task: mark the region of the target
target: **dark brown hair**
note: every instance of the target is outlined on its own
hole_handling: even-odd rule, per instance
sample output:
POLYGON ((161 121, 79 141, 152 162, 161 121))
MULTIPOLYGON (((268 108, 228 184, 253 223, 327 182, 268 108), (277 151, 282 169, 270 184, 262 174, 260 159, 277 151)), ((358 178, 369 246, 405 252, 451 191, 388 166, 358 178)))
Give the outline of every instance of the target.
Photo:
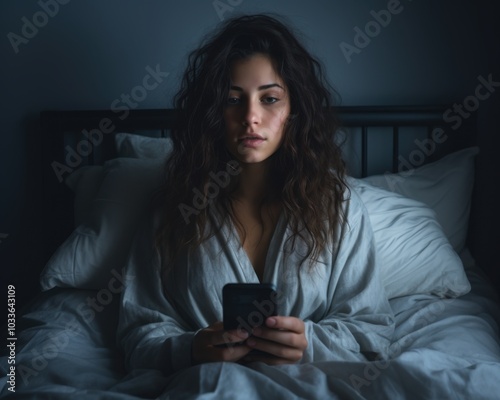
POLYGON ((201 46, 190 54, 180 89, 173 100, 178 114, 177 125, 172 134, 173 152, 166 163, 165 182, 157 199, 160 210, 160 222, 156 234, 156 244, 164 258, 164 267, 177 258, 180 251, 199 245, 224 225, 234 221, 230 198, 235 186, 237 165, 225 146, 225 127, 223 114, 230 88, 230 62, 259 53, 269 55, 288 90, 291 112, 284 129, 284 139, 281 147, 272 157, 273 187, 277 189, 272 195, 280 201, 293 235, 289 238, 293 248, 298 237, 307 244, 308 250, 303 259, 314 260, 328 244, 335 230, 342 221, 342 204, 346 187, 344 179, 345 168, 340 149, 335 143, 334 136, 337 126, 332 106, 332 97, 335 93, 324 77, 321 65, 304 47, 289 27, 278 18, 267 15, 252 15, 234 18, 224 23, 216 32, 205 39, 201 46), (214 182, 214 176, 231 177, 231 182, 224 180, 225 184, 214 182), (222 217, 216 221, 210 218, 210 209, 222 217))

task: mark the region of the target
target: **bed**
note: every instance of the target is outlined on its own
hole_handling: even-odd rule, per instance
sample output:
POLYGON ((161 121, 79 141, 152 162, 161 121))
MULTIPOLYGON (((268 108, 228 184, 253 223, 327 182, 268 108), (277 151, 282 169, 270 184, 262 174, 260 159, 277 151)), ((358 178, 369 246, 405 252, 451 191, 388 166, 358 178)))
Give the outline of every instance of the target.
POLYGON ((168 134, 175 121, 174 110, 132 110, 120 115, 107 110, 42 112, 45 238, 43 245, 47 262, 40 276, 42 292, 21 310, 17 310, 14 334, 1 354, 1 397, 16 399, 66 399, 74 397, 88 399, 210 399, 498 399, 500 391, 500 309, 496 290, 485 276, 486 266, 478 266, 470 250, 469 222, 476 156, 480 150, 475 143, 476 121, 471 117, 458 129, 450 129, 442 117, 447 107, 342 107, 338 109, 351 187, 359 193, 368 211, 380 259, 385 288, 395 316, 396 328, 390 349, 390 359, 359 362, 323 362, 273 367, 258 363, 248 367, 227 362, 191 367, 167 377, 154 370, 126 370, 115 338, 120 294, 123 288, 123 267, 132 238, 145 206, 158 183, 164 156, 172 149, 168 134))

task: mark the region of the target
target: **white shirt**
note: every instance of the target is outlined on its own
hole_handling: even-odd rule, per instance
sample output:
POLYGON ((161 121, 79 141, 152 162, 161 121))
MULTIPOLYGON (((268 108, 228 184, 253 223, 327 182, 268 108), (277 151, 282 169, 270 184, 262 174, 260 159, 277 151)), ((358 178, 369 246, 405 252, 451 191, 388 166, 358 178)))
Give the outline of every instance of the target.
MULTIPOLYGON (((298 267, 306 245, 298 240, 294 252, 285 256, 291 245, 286 240, 291 232, 282 213, 271 239, 262 281, 277 284, 280 315, 294 316, 305 321, 308 346, 300 363, 336 360, 364 360, 367 353, 374 353, 385 359, 394 327, 392 312, 387 300, 377 264, 372 231, 366 210, 357 193, 351 188, 350 199, 344 203, 346 220, 330 247, 323 250, 311 271, 307 262, 298 267)), ((159 253, 153 248, 153 223, 138 232, 125 273, 125 285, 122 294, 117 339, 125 353, 127 366, 131 368, 154 368, 169 374, 191 366, 191 343, 195 333, 200 329, 222 319, 222 288, 227 283, 255 283, 260 282, 232 226, 226 227, 194 250, 181 255, 162 286, 159 253)))

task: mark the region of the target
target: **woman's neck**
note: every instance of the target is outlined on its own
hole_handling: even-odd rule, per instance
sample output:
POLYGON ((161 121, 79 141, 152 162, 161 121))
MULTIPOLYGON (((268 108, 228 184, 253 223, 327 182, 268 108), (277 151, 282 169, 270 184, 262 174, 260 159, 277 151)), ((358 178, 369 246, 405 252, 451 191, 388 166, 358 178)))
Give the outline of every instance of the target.
POLYGON ((266 161, 260 163, 246 164, 241 165, 242 168, 239 179, 239 184, 234 194, 234 198, 245 203, 250 203, 250 205, 260 206, 263 199, 269 195, 272 188, 270 184, 270 175, 269 166, 270 164, 267 159, 266 161))

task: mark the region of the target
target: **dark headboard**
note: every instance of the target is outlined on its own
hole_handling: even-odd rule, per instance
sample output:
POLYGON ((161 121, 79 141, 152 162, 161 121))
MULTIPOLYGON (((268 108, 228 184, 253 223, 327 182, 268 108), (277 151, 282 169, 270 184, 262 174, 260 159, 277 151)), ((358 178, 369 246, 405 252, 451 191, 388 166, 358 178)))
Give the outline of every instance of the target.
MULTIPOLYGON (((40 115, 43 138, 42 161, 43 174, 44 248, 46 261, 73 229, 73 194, 62 181, 75 169, 87 165, 100 165, 115 156, 114 135, 120 132, 128 132, 157 137, 167 136, 175 121, 175 111, 170 109, 133 110, 120 114, 110 110, 44 111, 40 115)), ((346 141, 345 147, 357 147, 352 154, 348 155, 348 166, 360 176, 364 176, 383 172, 380 168, 394 172, 400 168, 399 157, 415 149, 417 140, 410 137, 415 134, 421 144, 427 137, 427 142, 434 140, 434 135, 444 131, 447 139, 439 141, 433 149, 426 154, 426 162, 432 161, 458 149, 467 147, 475 144, 476 121, 473 116, 465 121, 459 129, 454 129, 447 124, 443 116, 448 107, 444 106, 417 107, 403 106, 345 106, 336 108, 346 141), (371 153, 376 154, 382 152, 389 154, 390 159, 377 170, 370 169, 371 153), (381 136, 386 137, 385 142, 381 142, 381 136)))

